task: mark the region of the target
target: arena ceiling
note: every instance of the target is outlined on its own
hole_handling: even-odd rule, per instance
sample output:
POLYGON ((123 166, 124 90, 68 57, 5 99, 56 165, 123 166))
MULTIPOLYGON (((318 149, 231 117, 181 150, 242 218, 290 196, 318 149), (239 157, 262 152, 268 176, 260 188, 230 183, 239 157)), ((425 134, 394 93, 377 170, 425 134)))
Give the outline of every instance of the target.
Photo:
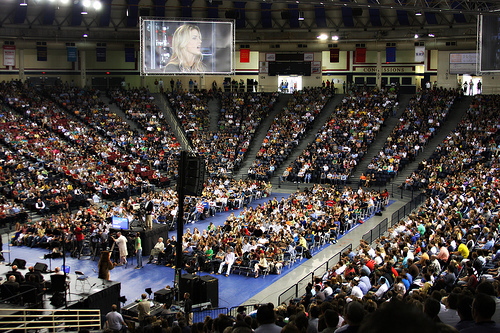
POLYGON ((139 17, 172 18, 185 18, 234 19, 236 27, 236 43, 271 42, 313 42, 320 33, 339 36, 340 40, 358 41, 367 40, 393 41, 410 39, 416 33, 438 39, 476 39, 478 15, 500 15, 500 1, 452 0, 292 0, 233 1, 203 0, 100 0, 101 8, 96 10, 92 5, 93 0, 0 0, 0 36, 4 39, 21 39, 79 41, 85 33, 90 40, 136 42, 139 38, 139 17), (85 1, 90 2, 90 7, 84 7, 85 1))

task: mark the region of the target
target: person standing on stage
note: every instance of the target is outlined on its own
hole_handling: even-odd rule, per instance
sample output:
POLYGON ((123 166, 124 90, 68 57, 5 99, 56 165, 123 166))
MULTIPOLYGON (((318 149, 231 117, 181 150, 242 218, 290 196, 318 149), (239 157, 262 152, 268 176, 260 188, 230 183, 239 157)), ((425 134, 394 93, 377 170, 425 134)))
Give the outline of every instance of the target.
POLYGON ((110 281, 110 275, 109 271, 112 270, 115 266, 111 261, 110 257, 112 252, 108 251, 103 251, 102 250, 100 259, 98 263, 98 278, 110 281))
POLYGON ((137 232, 135 242, 135 252, 137 260, 137 266, 134 268, 139 269, 143 268, 142 263, 142 243, 139 232, 137 232))
POLYGON ((184 311, 187 321, 187 323, 190 327, 193 323, 193 314, 192 310, 193 302, 190 298, 190 294, 186 292, 184 295, 184 300, 185 298, 184 305, 184 311))
POLYGON ((120 259, 120 263, 116 266, 121 266, 127 264, 127 262, 126 258, 128 254, 127 247, 127 241, 126 237, 121 234, 121 232, 117 232, 117 237, 116 239, 112 237, 116 244, 117 244, 119 251, 120 259))
POLYGON ((148 229, 152 229, 152 217, 154 209, 154 204, 152 200, 152 198, 149 199, 151 200, 148 200, 145 206, 145 210, 146 212, 145 216, 146 222, 146 228, 148 229))

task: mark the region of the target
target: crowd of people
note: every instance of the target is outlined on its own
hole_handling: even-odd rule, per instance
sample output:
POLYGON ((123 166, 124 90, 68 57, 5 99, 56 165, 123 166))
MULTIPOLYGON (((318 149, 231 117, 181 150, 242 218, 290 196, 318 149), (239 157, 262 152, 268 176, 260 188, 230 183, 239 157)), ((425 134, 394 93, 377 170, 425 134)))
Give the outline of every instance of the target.
POLYGON ((388 90, 368 89, 364 87, 353 87, 344 97, 341 103, 318 132, 315 139, 289 167, 285 170, 282 178, 286 181, 337 184, 346 184, 349 177, 365 154, 397 101, 397 92, 392 92, 388 90))
MULTIPOLYGON (((495 106, 498 102, 498 96, 494 95, 477 95, 459 125, 454 130, 450 132, 446 138, 436 149, 430 157, 419 164, 418 169, 409 176, 402 185, 407 188, 427 190, 429 194, 435 194, 440 192, 440 187, 444 185, 438 183, 444 178, 458 174, 471 168, 478 164, 482 164, 489 159, 491 154, 496 153, 498 141, 496 134, 497 129, 495 125, 498 120, 497 112, 495 106)), ((492 180, 491 175, 487 175, 488 179, 492 180)))
POLYGON ((407 107, 400 118, 398 124, 392 131, 380 152, 374 157, 360 180, 362 184, 367 186, 376 185, 383 186, 409 163, 413 161, 439 129, 445 121, 457 97, 460 96, 460 91, 456 89, 448 89, 441 88, 437 89, 420 90, 410 101, 407 107))
POLYGON ((267 180, 273 176, 275 171, 284 161, 298 144, 331 97, 331 91, 320 88, 312 88, 294 92, 288 104, 276 117, 273 121, 264 141, 261 146, 254 161, 248 171, 248 176, 253 179, 267 180))
MULTIPOLYGON (((239 199, 235 198, 232 204, 228 200, 227 205, 228 209, 243 208, 232 212, 223 225, 217 226, 211 224, 204 230, 187 230, 182 240, 183 258, 183 267, 189 272, 195 274, 200 271, 229 275, 233 270, 239 273, 254 274, 256 278, 261 274, 275 273, 280 274, 284 266, 299 258, 308 257, 313 250, 329 242, 335 243, 338 238, 359 222, 361 217, 369 216, 388 204, 388 192, 366 191, 360 190, 354 191, 349 187, 340 188, 316 184, 309 189, 298 191, 288 198, 279 200, 275 197, 255 207, 246 205, 252 200, 252 194, 243 192, 239 199)), ((175 237, 164 242, 162 238, 154 247, 158 250, 153 252, 150 261, 155 260, 157 264, 175 265, 175 237)), ((203 205, 200 200, 199 205, 203 205)))

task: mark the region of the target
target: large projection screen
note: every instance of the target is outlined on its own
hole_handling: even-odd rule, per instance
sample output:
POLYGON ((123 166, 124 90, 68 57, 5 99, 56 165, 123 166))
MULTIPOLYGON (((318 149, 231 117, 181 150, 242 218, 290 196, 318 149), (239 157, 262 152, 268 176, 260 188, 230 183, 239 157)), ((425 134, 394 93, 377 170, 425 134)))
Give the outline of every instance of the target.
POLYGON ((480 31, 479 35, 480 41, 479 45, 480 59, 480 72, 496 72, 500 71, 500 16, 492 16, 480 15, 480 31))
POLYGON ((223 21, 166 20, 141 18, 141 34, 140 38, 141 48, 141 75, 177 75, 198 73, 203 74, 232 74, 234 70, 233 61, 234 39, 234 21, 223 21))

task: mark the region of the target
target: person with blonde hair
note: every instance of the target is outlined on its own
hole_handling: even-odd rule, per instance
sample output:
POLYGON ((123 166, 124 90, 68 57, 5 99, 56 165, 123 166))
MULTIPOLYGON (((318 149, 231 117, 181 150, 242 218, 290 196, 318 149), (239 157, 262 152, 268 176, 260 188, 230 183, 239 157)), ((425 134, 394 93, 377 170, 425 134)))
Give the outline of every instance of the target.
POLYGON ((165 68, 165 72, 181 73, 186 72, 205 72, 206 70, 205 66, 202 61, 203 57, 201 50, 202 36, 199 27, 191 24, 184 24, 177 28, 173 35, 172 42, 172 57, 165 68))

